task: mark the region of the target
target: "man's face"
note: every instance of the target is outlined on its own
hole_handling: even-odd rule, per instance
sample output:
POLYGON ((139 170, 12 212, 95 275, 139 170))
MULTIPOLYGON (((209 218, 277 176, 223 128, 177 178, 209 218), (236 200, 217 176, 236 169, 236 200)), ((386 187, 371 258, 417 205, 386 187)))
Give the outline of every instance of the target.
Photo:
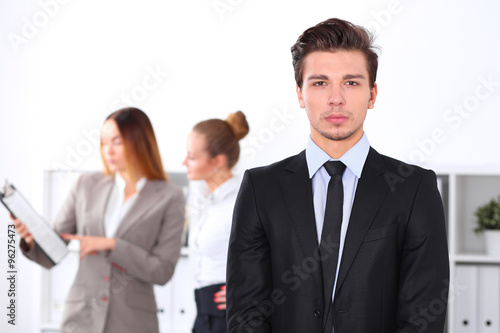
POLYGON ((302 88, 297 87, 297 94, 301 108, 305 108, 310 122, 312 139, 319 145, 330 142, 329 140, 340 141, 354 145, 362 136, 363 130, 363 124, 368 109, 373 109, 377 93, 377 86, 370 88, 368 71, 365 56, 359 51, 338 51, 334 52, 324 51, 318 51, 308 54, 304 60, 303 75, 303 84, 302 88))

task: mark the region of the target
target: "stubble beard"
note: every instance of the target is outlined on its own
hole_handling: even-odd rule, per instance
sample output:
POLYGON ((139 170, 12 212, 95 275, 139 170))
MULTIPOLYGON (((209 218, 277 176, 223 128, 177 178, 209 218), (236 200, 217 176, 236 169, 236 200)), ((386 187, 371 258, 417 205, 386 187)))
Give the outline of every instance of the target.
MULTIPOLYGON (((313 128, 320 134, 324 137, 330 140, 335 141, 342 141, 348 139, 361 128, 362 124, 361 123, 358 127, 351 130, 343 130, 342 128, 343 124, 336 125, 334 124, 328 124, 329 126, 328 131, 321 128, 321 123, 322 121, 326 122, 326 118, 332 113, 328 112, 329 113, 322 114, 320 120, 315 124, 313 124, 313 128)), ((352 119, 352 115, 348 112, 342 112, 350 119, 352 119)))
MULTIPOLYGON (((320 129, 316 129, 322 136, 330 140, 335 141, 341 141, 345 140, 349 138, 355 133, 357 129, 352 131, 343 131, 339 128, 332 132, 334 133, 324 131, 320 129)), ((336 128, 339 125, 335 125, 336 128)))

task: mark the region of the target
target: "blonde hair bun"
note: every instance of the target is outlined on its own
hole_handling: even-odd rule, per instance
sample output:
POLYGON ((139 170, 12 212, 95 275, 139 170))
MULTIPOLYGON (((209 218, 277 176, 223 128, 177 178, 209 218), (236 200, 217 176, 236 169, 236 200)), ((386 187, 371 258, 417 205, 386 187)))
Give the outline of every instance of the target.
POLYGON ((246 120, 246 118, 243 112, 241 111, 237 111, 237 112, 229 114, 225 121, 229 124, 232 131, 235 136, 238 140, 240 140, 246 136, 249 132, 249 126, 246 120))

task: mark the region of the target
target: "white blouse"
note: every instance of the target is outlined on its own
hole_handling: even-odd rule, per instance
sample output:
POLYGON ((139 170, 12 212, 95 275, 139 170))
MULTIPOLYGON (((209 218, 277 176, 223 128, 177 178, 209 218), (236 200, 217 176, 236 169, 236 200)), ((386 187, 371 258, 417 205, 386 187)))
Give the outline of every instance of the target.
POLYGON ((189 195, 187 203, 187 210, 189 221, 189 231, 188 240, 190 252, 190 256, 195 279, 195 287, 198 288, 220 283, 225 283, 226 279, 226 272, 227 254, 234 206, 237 194, 239 190, 241 179, 233 176, 217 188, 214 192, 210 193, 209 192, 205 182, 191 182, 189 195))
POLYGON ((146 183, 146 178, 141 178, 136 184, 136 193, 125 202, 124 203, 125 198, 124 189, 125 191, 126 182, 117 171, 115 174, 115 182, 107 203, 104 219, 104 224, 105 234, 107 238, 114 238, 116 232, 123 218, 137 199, 139 193, 144 187, 146 183))

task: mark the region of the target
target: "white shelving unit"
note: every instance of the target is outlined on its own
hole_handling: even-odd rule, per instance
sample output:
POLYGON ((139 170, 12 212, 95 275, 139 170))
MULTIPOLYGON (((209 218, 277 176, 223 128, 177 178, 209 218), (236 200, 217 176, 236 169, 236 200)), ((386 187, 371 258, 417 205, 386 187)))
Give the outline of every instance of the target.
POLYGON ((479 235, 474 232, 475 224, 474 212, 479 206, 500 195, 500 168, 484 167, 486 168, 437 170, 438 176, 441 180, 442 186, 442 194, 447 217, 448 243, 450 254, 450 292, 448 307, 447 333, 475 333, 500 332, 500 256, 494 256, 486 255, 484 235, 479 235))

